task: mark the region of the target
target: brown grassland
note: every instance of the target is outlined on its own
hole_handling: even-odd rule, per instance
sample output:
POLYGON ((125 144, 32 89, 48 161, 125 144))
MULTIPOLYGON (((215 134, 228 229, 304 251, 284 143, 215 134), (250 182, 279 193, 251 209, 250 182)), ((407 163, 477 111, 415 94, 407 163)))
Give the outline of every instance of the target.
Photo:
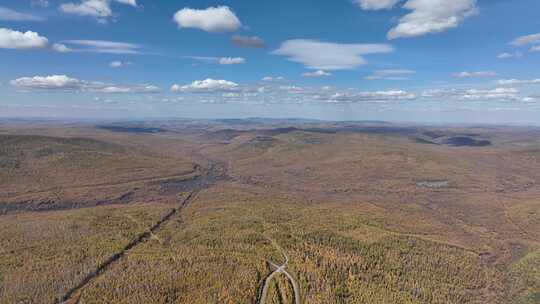
MULTIPOLYGON (((284 264, 283 252, 290 258, 286 267, 300 287, 300 303, 476 303, 525 304, 540 303, 540 129, 505 127, 425 127, 354 123, 289 122, 286 128, 271 122, 205 121, 165 121, 108 128, 79 124, 61 125, 0 125, 0 303, 136 303, 259 303, 262 285, 272 270, 267 261, 284 264)), ((293 285, 282 272, 271 282, 266 303, 294 303, 293 285)))

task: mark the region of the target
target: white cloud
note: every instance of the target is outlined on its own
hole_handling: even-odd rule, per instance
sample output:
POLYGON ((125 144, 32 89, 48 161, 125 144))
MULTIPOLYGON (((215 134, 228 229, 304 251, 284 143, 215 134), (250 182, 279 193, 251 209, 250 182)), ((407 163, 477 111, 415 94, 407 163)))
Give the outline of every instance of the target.
POLYGON ((63 75, 53 75, 51 76, 44 76, 24 77, 16 79, 11 81, 11 85, 23 88, 30 89, 75 89, 79 88, 83 84, 80 80, 63 75))
POLYGON ((429 90, 424 90, 421 94, 421 96, 426 98, 439 97, 449 97, 457 94, 458 90, 456 89, 427 89, 429 90))
POLYGON ((332 76, 332 74, 323 70, 316 70, 318 71, 311 72, 307 72, 302 74, 303 77, 317 77, 332 76))
POLYGON ((11 81, 10 84, 16 87, 31 90, 49 90, 72 91, 100 93, 154 93, 159 91, 159 88, 155 86, 146 84, 140 85, 123 85, 111 84, 100 82, 92 82, 66 76, 67 75, 52 75, 49 76, 22 77, 11 81))
POLYGON ((112 15, 112 12, 109 1, 105 0, 85 0, 80 3, 65 3, 60 6, 60 10, 65 13, 78 15, 82 16, 101 17, 108 17, 112 15))
POLYGON ((422 93, 422 97, 429 98, 437 98, 443 101, 447 100, 468 101, 522 101, 523 99, 519 90, 515 88, 498 87, 490 89, 483 88, 479 89, 475 88, 471 89, 443 89, 427 90, 422 93))
POLYGON ((387 53, 394 51, 392 46, 385 44, 345 44, 322 42, 317 40, 301 39, 296 39, 283 42, 280 48, 271 53, 271 54, 286 56, 291 61, 302 63, 309 69, 322 70, 334 70, 353 69, 367 63, 363 56, 368 54, 387 53))
POLYGON ((415 71, 403 69, 388 69, 384 70, 380 70, 374 71, 372 75, 367 76, 363 79, 370 80, 407 80, 409 76, 416 73, 415 71))
POLYGON ((243 64, 246 62, 245 58, 239 57, 215 57, 193 56, 184 56, 184 58, 192 59, 195 60, 210 64, 230 65, 243 64))
POLYGON ((180 28, 195 28, 214 33, 225 32, 232 32, 238 30, 242 25, 239 19, 229 7, 225 6, 220 6, 216 7, 211 7, 202 10, 187 8, 178 11, 173 18, 180 28))
POLYGON ((8 8, 0 6, 0 21, 42 21, 45 19, 43 18, 32 15, 18 12, 8 8))
POLYGON ((52 48, 53 51, 61 53, 66 53, 74 51, 70 49, 70 48, 63 44, 59 43, 54 43, 51 48, 52 48))
POLYGON ((359 96, 366 100, 411 100, 416 99, 416 95, 413 93, 408 92, 403 90, 388 90, 386 91, 364 92, 359 93, 359 96))
POLYGON ((283 91, 287 91, 289 93, 299 93, 304 92, 304 89, 301 87, 296 86, 292 85, 288 85, 290 86, 280 86, 279 89, 283 91))
POLYGON ((138 48, 138 46, 134 44, 128 43, 111 41, 99 40, 68 40, 67 43, 80 45, 84 46, 88 46, 96 48, 107 49, 134 49, 138 48))
POLYGON ((485 71, 469 72, 465 71, 458 73, 452 75, 455 77, 462 78, 466 78, 485 77, 495 77, 499 75, 496 72, 492 71, 485 71))
POLYGON ((517 79, 502 79, 497 82, 500 85, 519 85, 536 84, 540 84, 540 79, 521 80, 517 79))
POLYGON ((394 7, 397 3, 401 1, 402 0, 354 0, 355 3, 359 5, 362 9, 367 10, 373 10, 390 9, 394 7))
POLYGON ((530 48, 530 52, 540 52, 540 45, 536 46, 534 46, 530 48))
POLYGON ((219 64, 224 65, 230 65, 243 64, 247 61, 243 58, 239 57, 221 57, 223 58, 219 58, 219 64))
POLYGON ((105 93, 115 94, 122 93, 156 93, 160 91, 160 90, 157 86, 151 85, 143 85, 123 86, 109 85, 103 87, 92 90, 92 92, 105 93))
POLYGON ((119 68, 124 67, 130 65, 132 65, 132 62, 126 61, 113 61, 109 63, 109 66, 112 68, 119 68))
POLYGON ((500 53, 497 57, 497 58, 502 59, 521 58, 524 55, 521 52, 517 51, 518 52, 508 53, 509 52, 500 53))
POLYGON ((48 39, 45 37, 39 35, 38 33, 30 31, 22 32, 9 29, 5 28, 0 28, 0 48, 9 49, 33 49, 44 48, 48 46, 48 39))
POLYGON ((260 38, 256 36, 250 36, 252 37, 246 36, 234 35, 231 39, 234 45, 241 47, 260 48, 265 48, 266 46, 265 41, 260 38))
POLYGON ((114 0, 117 2, 122 4, 131 5, 129 6, 137 7, 137 1, 135 0, 114 0))
POLYGON ((517 95, 519 92, 519 90, 512 88, 494 88, 496 89, 487 90, 471 89, 466 91, 463 95, 459 96, 459 99, 464 100, 473 100, 471 101, 480 100, 498 100, 502 101, 509 100, 514 100, 519 99, 517 95))
POLYGON ((389 31, 387 36, 390 39, 416 37, 428 34, 443 32, 456 27, 468 17, 477 13, 476 0, 408 0, 403 7, 404 8, 413 11, 400 19, 398 25, 389 31))
MULTIPOLYGON (((88 16, 97 18, 101 22, 106 22, 106 18, 111 17, 113 14, 111 7, 111 0, 83 0, 79 3, 65 3, 61 5, 59 9, 63 12, 68 14, 72 14, 82 16, 88 16)), ((137 5, 136 0, 113 0, 119 3, 136 7, 137 5)))
POLYGON ((121 42, 98 40, 69 40, 63 42, 67 44, 78 47, 77 49, 73 49, 73 51, 80 52, 109 53, 107 54, 142 54, 140 50, 141 46, 136 44, 121 42))
POLYGON ((225 80, 215 80, 208 78, 210 79, 194 81, 193 83, 186 85, 180 86, 182 85, 175 84, 171 86, 171 92, 191 92, 195 93, 206 92, 213 92, 234 91, 239 89, 239 85, 233 82, 225 80))
POLYGON ((533 34, 529 35, 521 36, 513 40, 510 44, 516 46, 523 46, 531 44, 540 43, 540 33, 536 33, 538 34, 533 34))
MULTIPOLYGON (((532 98, 533 95, 526 95, 522 96, 516 88, 472 89, 449 89, 425 91, 420 97, 419 93, 398 88, 372 91, 363 91, 352 88, 342 89, 331 87, 302 87, 292 84, 275 83, 269 82, 264 84, 246 85, 223 80, 207 79, 184 85, 175 84, 169 89, 175 93, 190 93, 189 100, 194 102, 209 103, 239 103, 262 104, 307 104, 311 103, 342 104, 362 103, 371 104, 386 104, 390 106, 403 102, 418 100, 420 98, 429 98, 429 100, 452 101, 524 101, 527 97, 532 98)), ((275 77, 268 76, 268 80, 274 81, 275 77)))
POLYGON ((401 101, 414 100, 417 98, 416 94, 402 90, 383 90, 379 91, 362 91, 354 92, 356 91, 344 92, 335 92, 330 94, 324 93, 319 94, 314 96, 316 100, 332 103, 345 103, 368 102, 384 102, 401 101))

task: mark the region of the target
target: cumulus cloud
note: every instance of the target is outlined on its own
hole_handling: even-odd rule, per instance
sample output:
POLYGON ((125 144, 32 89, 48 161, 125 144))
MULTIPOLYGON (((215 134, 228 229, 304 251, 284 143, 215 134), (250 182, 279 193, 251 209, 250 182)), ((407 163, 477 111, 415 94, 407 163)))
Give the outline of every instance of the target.
POLYGON ((18 12, 8 8, 0 6, 0 21, 42 21, 45 19, 44 18, 28 14, 18 12))
POLYGON ((61 11, 68 14, 73 14, 82 16, 101 17, 108 17, 112 15, 112 12, 109 1, 105 0, 86 0, 79 3, 66 3, 61 5, 60 8, 61 11))
POLYGON ((416 72, 411 70, 401 69, 387 69, 383 70, 378 70, 374 71, 372 75, 367 76, 363 79, 370 80, 405 80, 410 79, 407 77, 416 73, 416 72))
POLYGON ((175 84, 169 89, 174 93, 184 93, 191 94, 189 99, 196 102, 211 103, 230 103, 235 102, 255 104, 299 104, 318 103, 335 104, 358 103, 364 102, 369 103, 391 103, 416 100, 419 96, 415 93, 400 89, 393 89, 373 91, 364 91, 353 89, 339 89, 331 87, 307 87, 277 82, 272 82, 277 78, 268 76, 268 82, 261 83, 253 85, 245 84, 240 84, 225 80, 217 80, 209 79, 197 81, 185 85, 175 84))
POLYGON ((519 90, 517 88, 507 87, 497 87, 488 89, 484 88, 458 89, 441 89, 427 90, 422 93, 422 97, 429 98, 436 98, 444 101, 445 99, 463 101, 522 101, 527 97, 522 97, 519 90))
POLYGON ((243 64, 247 61, 243 58, 239 57, 221 57, 223 58, 219 58, 219 64, 224 65, 230 65, 243 64))
POLYGON ((194 28, 213 33, 228 32, 232 32, 238 30, 242 24, 238 18, 228 6, 218 6, 216 7, 210 7, 203 10, 187 8, 180 10, 174 15, 173 20, 177 23, 180 28, 194 28))
POLYGON ((300 104, 317 103, 336 104, 359 103, 363 102, 368 103, 388 103, 406 101, 411 101, 417 99, 417 94, 400 89, 396 89, 373 91, 362 91, 354 89, 338 89, 331 87, 302 87, 294 85, 274 85, 270 83, 264 86, 240 86, 237 91, 221 93, 214 98, 214 102, 219 102, 220 99, 225 102, 243 102, 263 104, 300 104))
POLYGON ((231 40, 233 44, 239 47, 258 48, 265 48, 266 46, 265 41, 260 38, 256 36, 247 36, 236 35, 232 36, 231 40))
POLYGON ((216 80, 208 78, 209 79, 195 81, 190 84, 184 85, 175 84, 171 86, 171 91, 176 93, 181 92, 188 92, 197 93, 212 92, 235 91, 239 89, 239 85, 235 82, 224 80, 216 80))
POLYGON ((74 51, 65 45, 60 43, 54 43, 51 48, 53 51, 61 53, 68 53, 74 51))
POLYGON ((9 83, 14 86, 29 89, 76 89, 83 85, 81 81, 75 78, 71 78, 65 75, 53 75, 51 76, 44 76, 24 77, 13 80, 9 83))
POLYGON ((80 52, 108 53, 109 54, 143 54, 140 50, 141 46, 136 44, 121 42, 98 40, 69 40, 63 42, 74 47, 73 51, 80 52))
POLYGON ((412 93, 402 90, 388 90, 384 91, 362 92, 358 93, 358 97, 362 100, 375 101, 388 101, 413 100, 417 98, 416 94, 412 93))
POLYGON ((121 85, 98 82, 94 82, 82 80, 64 75, 52 75, 49 76, 22 77, 11 81, 10 84, 16 87, 31 90, 49 90, 72 91, 84 92, 103 93, 155 93, 159 91, 159 88, 155 86, 146 84, 138 85, 121 85))
POLYGON ((296 39, 283 42, 280 48, 271 53, 271 54, 286 56, 289 60, 303 64, 309 69, 322 70, 336 70, 353 69, 359 66, 367 63, 363 55, 383 53, 388 53, 394 50, 392 46, 385 44, 344 44, 324 42, 316 40, 302 39, 296 39))
POLYGON ((459 98, 463 100, 502 100, 500 101, 509 100, 514 100, 519 99, 517 95, 520 91, 515 88, 496 88, 494 89, 486 90, 472 89, 468 90, 462 95, 459 98))
POLYGON ((540 43, 540 33, 536 33, 536 34, 527 35, 518 37, 511 42, 510 44, 514 46, 524 46, 537 43, 540 43))
MULTIPOLYGON (((81 16, 85 16, 94 17, 103 22, 106 22, 106 18, 111 17, 113 14, 111 7, 111 0, 83 0, 77 4, 72 2, 63 4, 59 6, 60 11, 68 14, 72 14, 81 16)), ((137 5, 136 0, 113 0, 119 3, 136 7, 137 5)))
POLYGON ((402 90, 381 90, 379 91, 337 92, 330 94, 323 94, 314 96, 316 100, 332 103, 345 103, 368 102, 386 102, 401 101, 414 100, 417 98, 416 94, 402 90))
POLYGON ((495 77, 499 75, 496 72, 492 71, 485 71, 469 72, 465 71, 459 73, 453 74, 454 77, 463 78, 467 78, 486 77, 495 77))
POLYGON ((373 10, 390 9, 394 7, 397 3, 401 1, 402 0, 354 0, 355 3, 359 5, 362 9, 367 10, 373 10))
POLYGON ((521 80, 517 79, 502 79, 497 82, 500 85, 519 85, 536 84, 540 84, 540 79, 521 80))
POLYGON ((428 34, 443 32, 456 27, 468 17, 477 13, 476 0, 408 0, 402 8, 413 11, 400 19, 398 25, 390 30, 387 35, 389 39, 416 37, 428 34))
POLYGON ((508 53, 509 52, 500 53, 497 57, 497 58, 502 59, 521 58, 524 55, 521 52, 517 51, 518 52, 508 53))
POLYGON ((303 77, 317 77, 332 76, 332 74, 323 70, 316 70, 318 71, 311 72, 307 72, 302 74, 303 77))
POLYGON ((36 49, 43 48, 47 47, 49 42, 47 38, 39 35, 38 33, 30 31, 23 32, 17 31, 10 29, 4 28, 0 28, 0 48, 9 49, 36 49))

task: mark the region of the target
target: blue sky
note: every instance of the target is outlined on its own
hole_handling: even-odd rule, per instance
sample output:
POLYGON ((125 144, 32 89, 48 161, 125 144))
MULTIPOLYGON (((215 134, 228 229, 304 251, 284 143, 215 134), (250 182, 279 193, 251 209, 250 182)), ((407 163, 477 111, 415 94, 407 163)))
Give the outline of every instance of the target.
POLYGON ((304 0, 246 1, 64 0, 0 1, 0 117, 138 118, 173 117, 217 118, 230 117, 299 117, 335 120, 378 119, 397 121, 431 122, 540 124, 540 2, 533 0, 353 0, 313 1, 304 0))

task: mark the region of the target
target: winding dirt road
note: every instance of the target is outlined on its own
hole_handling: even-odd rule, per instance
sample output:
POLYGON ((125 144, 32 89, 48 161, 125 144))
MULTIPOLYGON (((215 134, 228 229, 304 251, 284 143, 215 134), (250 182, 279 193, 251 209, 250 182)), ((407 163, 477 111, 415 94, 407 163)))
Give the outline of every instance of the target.
POLYGON ((300 290, 298 282, 294 278, 286 269, 289 261, 289 257, 281 247, 274 241, 270 240, 273 244, 283 256, 286 261, 280 266, 271 261, 267 262, 274 271, 265 279, 263 287, 261 292, 258 304, 265 304, 268 294, 268 290, 271 282, 276 275, 283 274, 285 275, 293 287, 294 295, 294 304, 301 304, 300 290))

